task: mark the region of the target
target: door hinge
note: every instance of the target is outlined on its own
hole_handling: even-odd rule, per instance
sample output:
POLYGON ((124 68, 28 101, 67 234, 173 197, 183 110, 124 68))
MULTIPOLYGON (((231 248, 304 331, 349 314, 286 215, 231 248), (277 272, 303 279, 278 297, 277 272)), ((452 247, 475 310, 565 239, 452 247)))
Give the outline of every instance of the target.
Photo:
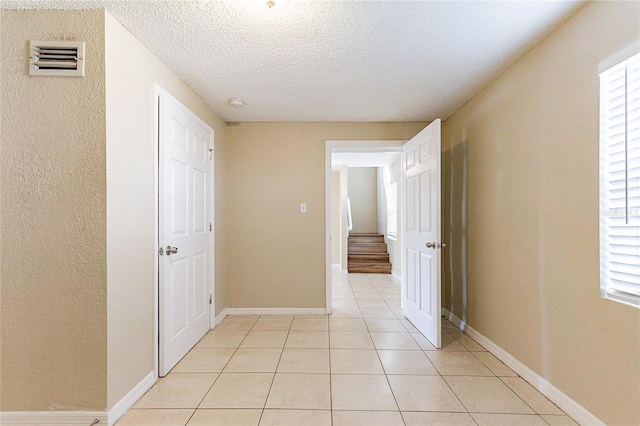
POLYGON ((211 233, 212 230, 212 222, 209 223, 209 229, 211 233))
POLYGON ((213 155, 214 149, 209 149, 209 159, 211 160, 213 159, 213 155))
POLYGON ((212 304, 212 296, 210 293, 209 298, 209 304, 212 304))

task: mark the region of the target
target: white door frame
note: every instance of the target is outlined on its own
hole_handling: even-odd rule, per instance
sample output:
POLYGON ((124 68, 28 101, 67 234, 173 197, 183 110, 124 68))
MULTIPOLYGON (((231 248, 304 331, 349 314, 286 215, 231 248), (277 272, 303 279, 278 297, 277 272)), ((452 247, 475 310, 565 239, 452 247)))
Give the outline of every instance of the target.
MULTIPOLYGON (((325 220, 325 239, 326 257, 325 261, 326 265, 326 304, 327 314, 331 314, 332 308, 332 250, 331 237, 332 229, 331 179, 332 173, 331 157, 333 152, 378 152, 395 151, 402 152, 402 147, 407 140, 326 140, 325 145, 325 220)), ((400 226, 399 231, 402 239, 402 230, 400 226)))
MULTIPOLYGON (((154 349, 154 373, 156 381, 159 377, 159 281, 159 258, 158 254, 159 240, 159 165, 160 158, 159 143, 159 126, 160 122, 159 97, 161 96, 170 98, 181 104, 183 104, 167 91, 155 83, 154 92, 154 205, 154 245, 153 249, 154 261, 154 329, 153 333, 154 349)), ((209 310, 209 329, 213 328, 215 324, 215 227, 210 231, 211 281, 209 287, 209 291, 213 298, 209 310)), ((214 154, 210 164, 210 222, 215 225, 215 196, 214 176, 215 149, 214 149, 215 139, 215 132, 213 128, 193 113, 192 113, 195 120, 204 126, 212 129, 212 146, 210 148, 214 150, 214 154)))

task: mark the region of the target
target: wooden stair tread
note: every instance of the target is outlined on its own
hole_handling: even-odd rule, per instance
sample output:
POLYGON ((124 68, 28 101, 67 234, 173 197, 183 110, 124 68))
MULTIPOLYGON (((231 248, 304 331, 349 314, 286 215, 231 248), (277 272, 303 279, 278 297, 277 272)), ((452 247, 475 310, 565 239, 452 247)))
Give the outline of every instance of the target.
POLYGON ((389 263, 389 253, 357 253, 355 254, 348 254, 348 261, 355 263, 371 263, 380 262, 389 263))
POLYGON ((363 245, 353 246, 351 244, 348 248, 348 254, 367 253, 387 253, 387 248, 386 244, 375 244, 373 245, 363 245))
POLYGON ((383 273, 387 274, 391 273, 391 263, 382 264, 384 263, 353 263, 348 265, 348 272, 361 273, 383 273))
POLYGON ((349 244, 360 243, 384 243, 384 234, 364 233, 350 233, 348 238, 349 244))
POLYGON ((350 233, 348 239, 348 261, 347 268, 349 272, 366 273, 391 273, 392 264, 389 261, 389 256, 383 234, 375 233, 350 233))

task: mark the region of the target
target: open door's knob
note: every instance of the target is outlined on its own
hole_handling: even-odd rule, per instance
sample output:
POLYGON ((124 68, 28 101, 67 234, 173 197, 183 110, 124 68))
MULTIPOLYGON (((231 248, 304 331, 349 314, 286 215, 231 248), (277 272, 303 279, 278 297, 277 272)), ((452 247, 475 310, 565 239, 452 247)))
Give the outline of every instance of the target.
POLYGON ((426 247, 429 248, 433 248, 433 249, 437 248, 436 243, 434 242, 428 242, 427 244, 426 242, 426 247))
POLYGON ((446 243, 439 243, 438 246, 438 248, 445 248, 447 247, 446 243))
POLYGON ((178 248, 176 247, 167 246, 165 249, 165 252, 167 256, 171 255, 172 254, 177 254, 178 252, 178 248))

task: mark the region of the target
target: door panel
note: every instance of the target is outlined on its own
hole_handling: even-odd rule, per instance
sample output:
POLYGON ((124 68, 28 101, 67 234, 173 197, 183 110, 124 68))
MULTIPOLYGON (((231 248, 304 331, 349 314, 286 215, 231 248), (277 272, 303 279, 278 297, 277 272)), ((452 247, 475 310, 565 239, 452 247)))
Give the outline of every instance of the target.
POLYGON ((406 278, 407 298, 411 301, 415 301, 418 293, 416 289, 417 285, 417 282, 415 274, 416 270, 416 251, 410 248, 407 248, 406 253, 406 265, 405 272, 406 278))
POLYGON ((209 223, 211 219, 211 181, 209 151, 213 138, 213 130, 204 124, 185 107, 169 96, 159 96, 159 242, 164 251, 159 257, 159 376, 165 376, 209 329, 209 297, 211 281, 211 245, 209 223), (178 248, 176 253, 168 253, 166 246, 178 248))
POLYGON ((170 313, 172 321, 171 333, 170 334, 171 340, 174 340, 187 330, 188 322, 187 302, 188 298, 188 271, 187 262, 185 258, 173 261, 170 265, 171 270, 169 274, 170 281, 169 282, 172 305, 174 308, 170 313))
POLYGON ((193 169, 192 173, 193 191, 193 218, 192 222, 193 224, 192 233, 197 234, 202 234, 207 232, 208 212, 207 200, 208 198, 206 193, 208 188, 207 181, 208 177, 208 173, 205 171, 193 169))
POLYGON ((416 231, 416 204, 415 199, 416 185, 416 181, 415 177, 408 177, 406 181, 405 209, 406 215, 406 229, 409 231, 416 231))
POLYGON ((206 281, 207 277, 207 253, 205 252, 193 255, 193 271, 194 283, 193 287, 194 295, 194 304, 193 309, 194 315, 193 320, 195 321, 201 316, 208 313, 208 303, 207 290, 208 286, 206 281))
POLYGON ((440 140, 441 124, 438 118, 403 146, 403 171, 402 175, 404 208, 403 233, 402 241, 404 257, 403 262, 404 269, 402 291, 404 314, 425 337, 437 348, 441 348, 441 294, 440 285, 441 281, 440 252, 439 248, 441 223, 440 210, 440 140))
POLYGON ((420 233, 432 233, 431 203, 431 194, 430 190, 431 186, 431 175, 430 171, 428 171, 420 174, 419 182, 420 194, 420 207, 419 211, 420 217, 420 233))
MULTIPOLYGON (((424 252, 420 252, 420 283, 428 282, 431 276, 432 272, 432 267, 433 256, 424 252)), ((419 310, 431 318, 432 314, 431 293, 430 291, 420 291, 420 302, 418 306, 419 310)))
POLYGON ((187 209, 188 205, 187 201, 188 187, 188 166, 172 158, 171 163, 171 181, 167 183, 170 185, 171 218, 172 222, 171 236, 185 235, 187 231, 187 209))

